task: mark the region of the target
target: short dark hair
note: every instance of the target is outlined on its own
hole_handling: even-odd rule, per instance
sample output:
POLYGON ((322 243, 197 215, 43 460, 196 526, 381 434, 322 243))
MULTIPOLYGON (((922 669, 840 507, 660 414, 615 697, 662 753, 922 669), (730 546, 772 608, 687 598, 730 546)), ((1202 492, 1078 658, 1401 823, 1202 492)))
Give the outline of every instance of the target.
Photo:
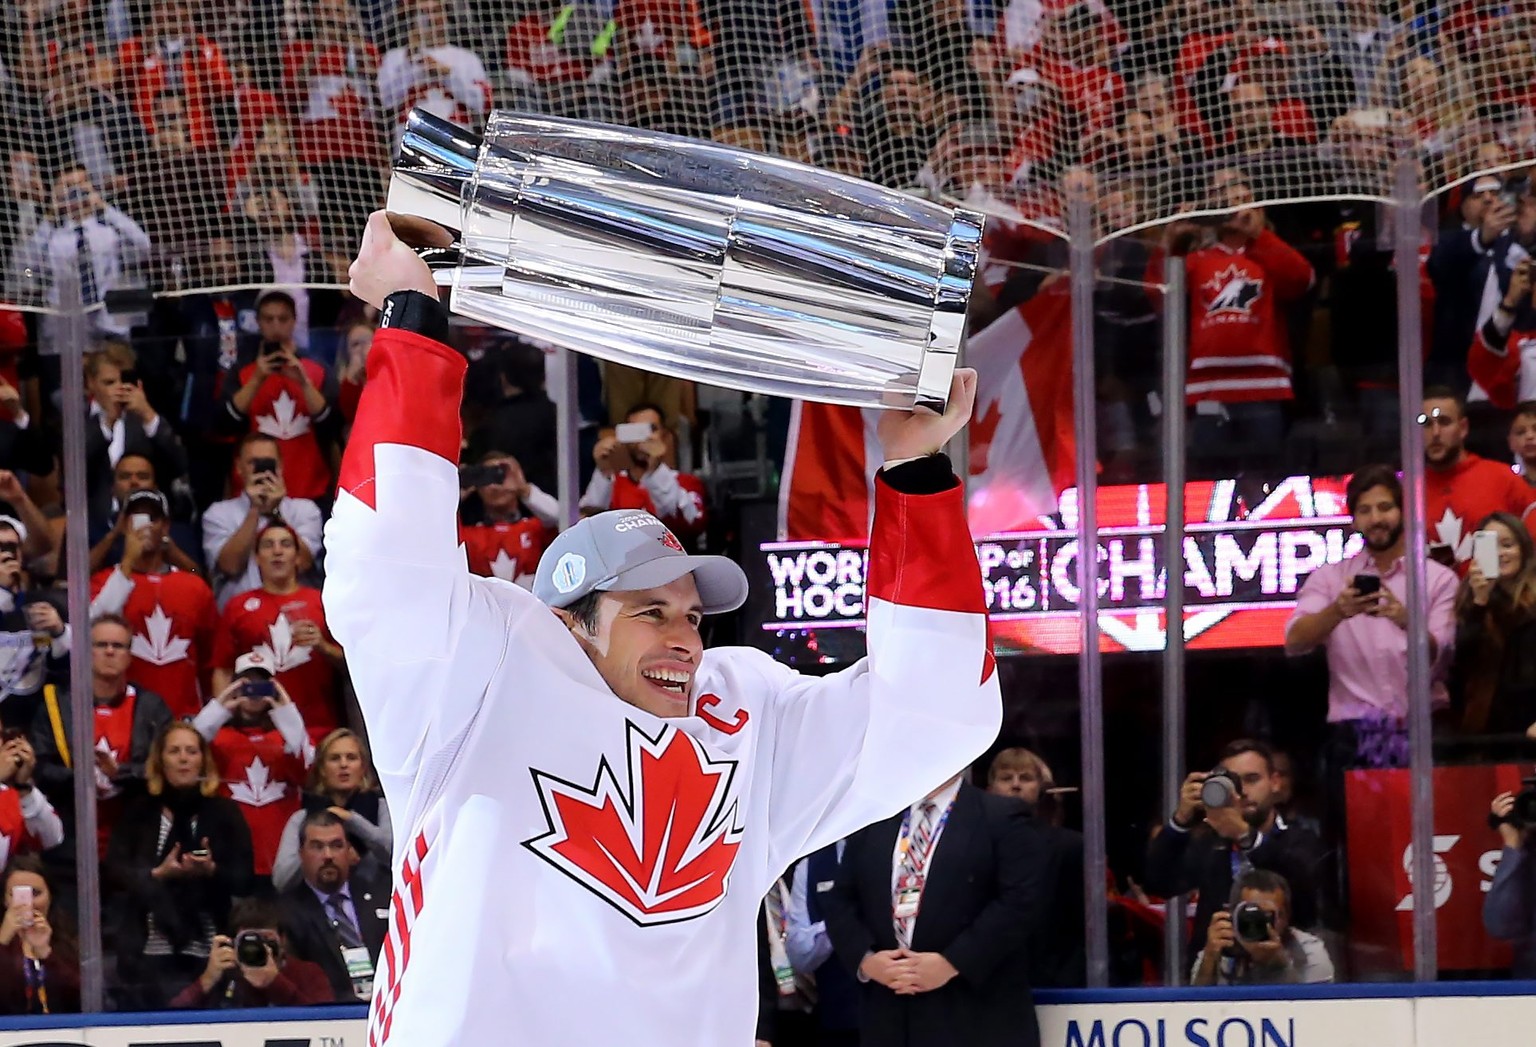
POLYGON ((1287 880, 1282 874, 1267 869, 1251 868, 1239 875, 1234 885, 1234 899, 1239 898, 1244 891, 1251 890, 1266 893, 1278 894, 1282 897, 1285 908, 1289 911, 1291 904, 1291 889, 1287 880))
POLYGON ((648 401, 641 401, 630 406, 625 413, 626 420, 633 418, 636 414, 647 411, 654 412, 659 420, 662 428, 667 428, 669 420, 666 411, 658 404, 648 401))
POLYGON ((1536 417, 1536 400, 1525 400, 1516 404, 1511 417, 1511 424, 1515 420, 1522 417, 1536 417))
POLYGON ((276 457, 281 461, 281 442, 276 438, 265 432, 257 431, 252 431, 242 437, 236 447, 236 459, 240 457, 248 447, 254 444, 263 443, 272 445, 277 451, 276 457))
POLYGON ((322 807, 307 812, 301 825, 299 845, 302 849, 307 839, 307 833, 312 828, 328 828, 334 826, 346 826, 342 819, 328 809, 322 807))
POLYGON ((563 609, 588 633, 594 632, 598 624, 599 606, 602 594, 601 590, 592 590, 563 609))
POLYGON ((496 344, 496 365, 499 375, 509 386, 525 392, 539 391, 545 387, 545 358, 542 350, 528 343, 515 339, 505 339, 496 344))
POLYGON ((1378 486, 1387 488, 1392 495, 1398 508, 1402 508, 1404 503, 1403 488, 1397 471, 1391 466, 1379 463, 1364 466, 1351 477, 1346 488, 1346 506, 1352 516, 1365 493, 1378 486))
POLYGON ((244 930, 261 929, 271 929, 283 934, 284 924, 282 909, 275 900, 256 897, 247 897, 238 901, 230 908, 229 925, 232 935, 244 930))
POLYGON ((1465 398, 1460 394, 1448 386, 1440 385, 1432 385, 1424 389, 1423 401, 1436 400, 1449 400, 1456 404, 1459 417, 1465 417, 1467 409, 1465 398))
POLYGON ((1263 758, 1272 773, 1274 768, 1274 751, 1268 744, 1260 740, 1251 738, 1240 738, 1229 743, 1220 751, 1218 763, 1224 762, 1229 759, 1248 753, 1254 753, 1263 758))
POLYGON ((257 313, 265 305, 271 302, 278 302, 286 304, 291 314, 297 316, 296 302, 292 295, 285 291, 277 289, 272 289, 262 293, 257 300, 256 305, 257 313))
POLYGON ((93 617, 90 622, 91 630, 100 625, 114 625, 122 628, 131 634, 132 630, 125 618, 117 613, 108 612, 93 617))

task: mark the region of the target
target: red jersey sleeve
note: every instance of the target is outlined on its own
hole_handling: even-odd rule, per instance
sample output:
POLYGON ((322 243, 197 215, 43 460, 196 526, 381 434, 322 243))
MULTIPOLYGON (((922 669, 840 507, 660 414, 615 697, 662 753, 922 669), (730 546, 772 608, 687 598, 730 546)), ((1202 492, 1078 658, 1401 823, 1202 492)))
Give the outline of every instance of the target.
POLYGON ((1521 361, 1519 352, 1515 345, 1516 331, 1512 329, 1503 347, 1490 345, 1485 336, 1486 325, 1478 329, 1468 353, 1468 370, 1472 379, 1487 392, 1490 402, 1500 409, 1509 410, 1514 407, 1518 398, 1518 383, 1521 361))
POLYGON ((1305 258, 1270 229, 1266 229, 1249 245, 1248 254, 1263 266, 1265 273, 1272 281, 1279 299, 1288 300, 1299 297, 1311 287, 1315 273, 1305 258))

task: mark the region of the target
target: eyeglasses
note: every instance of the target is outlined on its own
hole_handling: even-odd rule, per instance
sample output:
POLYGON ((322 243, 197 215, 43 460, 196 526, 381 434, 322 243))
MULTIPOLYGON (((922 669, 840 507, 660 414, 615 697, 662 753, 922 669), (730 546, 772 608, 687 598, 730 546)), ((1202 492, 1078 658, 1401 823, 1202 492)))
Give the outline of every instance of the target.
POLYGON ((130 649, 130 643, 115 641, 92 641, 92 648, 96 650, 120 650, 125 651, 130 649))

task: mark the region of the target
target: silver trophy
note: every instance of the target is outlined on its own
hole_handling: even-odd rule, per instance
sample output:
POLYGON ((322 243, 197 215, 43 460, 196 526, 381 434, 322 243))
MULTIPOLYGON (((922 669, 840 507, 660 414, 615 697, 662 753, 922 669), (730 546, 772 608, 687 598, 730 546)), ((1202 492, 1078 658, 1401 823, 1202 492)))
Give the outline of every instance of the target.
POLYGON ((959 350, 982 237, 983 215, 944 207, 846 176, 767 156, 676 136, 602 124, 504 112, 493 113, 482 137, 419 110, 411 112, 386 202, 402 235, 423 250, 441 285, 451 286, 454 312, 500 328, 648 371, 753 392, 866 407, 943 409, 959 350))

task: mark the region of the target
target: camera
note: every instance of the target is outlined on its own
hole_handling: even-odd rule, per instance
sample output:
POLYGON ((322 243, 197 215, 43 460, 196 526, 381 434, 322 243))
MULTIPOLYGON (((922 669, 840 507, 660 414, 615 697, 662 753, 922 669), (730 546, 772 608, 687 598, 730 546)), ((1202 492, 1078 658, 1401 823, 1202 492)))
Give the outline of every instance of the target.
POLYGON ((265 474, 275 475, 278 468, 278 460, 274 457, 258 457, 251 460, 252 473, 257 476, 265 474))
POLYGON ((1249 944, 1269 941, 1271 929, 1276 925, 1275 913, 1262 907, 1256 903, 1246 901, 1235 904, 1231 912, 1235 938, 1249 944))
POLYGON ((269 956, 275 952, 274 948, 260 931, 247 930, 237 933, 235 940, 235 949, 236 959, 239 964, 249 967, 262 967, 267 964, 269 956))
POLYGON ((1490 827, 1496 829, 1502 824, 1508 824, 1517 828, 1536 826, 1536 776, 1521 778, 1521 790, 1516 794, 1512 808, 1502 820, 1490 812, 1488 819, 1490 827))
POLYGON ((474 488, 499 484, 503 483, 506 477, 506 463, 499 462, 483 465, 471 465, 460 467, 460 488, 474 488))
POLYGON ((1201 785, 1200 798, 1203 805, 1208 809, 1223 808, 1234 805, 1242 796, 1242 789, 1239 779, 1230 771, 1224 768, 1217 768, 1209 773, 1201 785))

